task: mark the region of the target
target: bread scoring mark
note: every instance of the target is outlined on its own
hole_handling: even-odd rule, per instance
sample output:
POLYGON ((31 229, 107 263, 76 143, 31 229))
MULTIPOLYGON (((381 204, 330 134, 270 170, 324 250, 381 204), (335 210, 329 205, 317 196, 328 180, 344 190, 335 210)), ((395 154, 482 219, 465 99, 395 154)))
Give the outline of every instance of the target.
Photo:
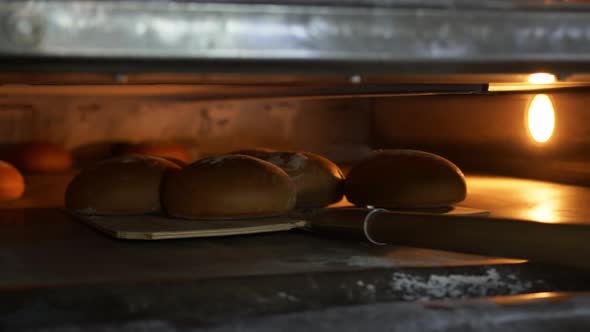
POLYGON ((121 163, 131 163, 136 162, 142 159, 135 157, 125 157, 118 160, 121 163))
POLYGON ((203 159, 199 161, 200 164, 204 164, 215 165, 221 164, 223 161, 233 159, 241 159, 241 157, 237 155, 224 155, 222 156, 216 156, 203 159))
POLYGON ((130 155, 128 156, 111 158, 109 159, 105 159, 100 161, 95 164, 97 166, 106 164, 121 163, 132 163, 137 162, 143 160, 145 160, 144 156, 140 155, 130 155))
POLYGON ((304 168, 308 159, 308 157, 302 154, 298 153, 292 153, 288 154, 280 153, 276 153, 278 154, 273 154, 269 156, 266 160, 271 163, 287 171, 296 171, 300 170, 304 168))
POLYGON ((375 153, 379 154, 380 153, 388 153, 400 155, 407 155, 412 156, 429 158, 433 159, 437 159, 441 158, 440 156, 424 151, 408 149, 396 149, 392 150, 375 150, 375 153))

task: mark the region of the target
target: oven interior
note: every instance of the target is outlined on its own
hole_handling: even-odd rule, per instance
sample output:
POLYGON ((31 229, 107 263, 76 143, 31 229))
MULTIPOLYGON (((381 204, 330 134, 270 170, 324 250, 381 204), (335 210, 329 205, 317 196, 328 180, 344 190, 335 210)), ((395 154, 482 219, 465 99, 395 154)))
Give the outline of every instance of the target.
MULTIPOLYGON (((214 238, 137 241, 113 239, 73 219, 64 209, 64 192, 78 171, 109 156, 114 145, 144 142, 176 142, 186 148, 192 161, 241 149, 264 147, 282 151, 312 151, 333 161, 346 171, 378 149, 412 149, 432 152, 453 161, 467 176, 468 196, 461 205, 490 211, 490 217, 553 225, 590 226, 590 164, 589 63, 590 6, 578 1, 486 1, 476 4, 465 1, 333 1, 329 0, 249 1, 10 1, 0 4, 0 26, 5 38, 0 38, 0 151, 21 142, 46 141, 64 147, 75 157, 71 171, 48 174, 25 173, 26 191, 20 199, 0 202, 0 290, 0 325, 9 330, 110 330, 181 331, 197 329, 258 331, 283 329, 342 330, 389 327, 411 331, 476 331, 587 329, 590 306, 588 270, 524 259, 395 245, 378 246, 365 241, 298 231, 214 238)), ((500 247, 508 245, 500 235, 488 239, 500 247)), ((537 244, 540 251, 552 246, 552 241, 537 244)), ((416 236, 429 233, 429 229, 419 229, 416 236)), ((582 261, 585 253, 570 253, 582 261)))

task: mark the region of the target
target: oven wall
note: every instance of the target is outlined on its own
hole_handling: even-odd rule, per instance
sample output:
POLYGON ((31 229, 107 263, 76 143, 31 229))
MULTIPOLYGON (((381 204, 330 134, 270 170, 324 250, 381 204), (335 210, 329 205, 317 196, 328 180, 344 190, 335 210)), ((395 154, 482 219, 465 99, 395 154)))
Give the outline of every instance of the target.
POLYGON ((556 112, 556 127, 552 139, 546 144, 534 144, 526 128, 527 107, 534 94, 412 96, 371 99, 304 100, 300 99, 268 100, 228 100, 208 101, 174 97, 73 96, 0 96, 0 144, 32 140, 50 140, 75 151, 87 151, 86 147, 103 142, 136 142, 148 140, 180 140, 190 148, 193 158, 249 147, 262 146, 279 149, 299 149, 317 152, 345 165, 360 159, 373 148, 414 148, 438 153, 452 160, 467 172, 505 174, 590 185, 590 156, 586 152, 590 147, 590 113, 586 110, 590 102, 590 93, 580 92, 550 93, 556 112))
POLYGON ((577 150, 590 143, 590 93, 586 92, 548 93, 554 106, 556 121, 554 134, 546 144, 536 144, 529 135, 526 122, 527 108, 535 93, 511 94, 426 96, 414 97, 383 98, 375 100, 374 141, 376 145, 387 146, 404 144, 477 146, 484 148, 498 147, 507 148, 507 143, 511 149, 555 152, 577 150))
POLYGON ((301 149, 318 152, 340 161, 355 159, 369 150, 372 117, 370 100, 290 100, 192 101, 162 98, 82 97, 40 97, 0 97, 0 143, 11 143, 30 140, 46 140, 58 143, 75 150, 86 145, 104 142, 136 142, 148 140, 177 140, 185 142, 191 149, 194 158, 204 155, 225 152, 240 148, 261 146, 279 149, 301 149))
POLYGON ((555 127, 553 135, 547 143, 536 143, 529 133, 527 125, 527 110, 535 93, 475 95, 455 95, 387 98, 375 100, 372 143, 376 148, 412 148, 430 151, 443 155, 453 161, 466 171, 477 173, 504 174, 580 184, 590 185, 590 156, 587 152, 590 148, 590 92, 556 92, 548 94, 552 101, 555 112, 555 127))

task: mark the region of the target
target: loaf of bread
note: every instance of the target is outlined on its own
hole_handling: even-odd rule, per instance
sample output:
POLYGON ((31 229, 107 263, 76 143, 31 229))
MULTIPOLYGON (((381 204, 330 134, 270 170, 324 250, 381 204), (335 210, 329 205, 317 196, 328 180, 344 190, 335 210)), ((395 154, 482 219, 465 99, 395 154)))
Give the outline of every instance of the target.
POLYGON ((463 174, 459 168, 447 159, 431 153, 412 150, 383 150, 375 152, 350 170, 345 181, 345 193, 348 200, 359 206, 373 206, 385 208, 423 208, 447 206, 464 200, 466 196, 466 184, 463 174))
POLYGON ((270 153, 276 152, 277 151, 269 148, 257 147, 258 148, 243 149, 234 151, 229 154, 237 154, 246 155, 258 158, 267 156, 270 153))
POLYGON ((15 145, 7 154, 6 159, 13 163, 15 167, 26 173, 42 173, 63 172, 69 170, 72 166, 72 157, 71 153, 58 145, 47 142, 29 142, 15 145))
POLYGON ((287 174, 278 167, 272 164, 259 159, 243 155, 226 155, 203 159, 189 165, 180 171, 171 175, 165 179, 162 189, 162 201, 165 209, 168 214, 175 217, 201 219, 234 219, 275 216, 285 214, 294 208, 296 197, 295 186, 287 174))
POLYGON ((288 174, 295 184, 297 192, 297 201, 296 206, 300 208, 317 207, 322 207, 337 202, 342 199, 343 195, 342 185, 344 177, 342 172, 338 166, 328 159, 313 153, 305 152, 268 152, 256 149, 257 150, 242 151, 242 153, 267 161, 279 167, 288 174))
POLYGON ((150 155, 165 158, 174 161, 178 161, 182 164, 188 163, 190 159, 189 154, 185 146, 179 143, 171 142, 142 142, 144 143, 130 144, 121 148, 121 155, 150 155))
POLYGON ((102 161, 91 167, 82 170, 72 181, 66 190, 65 203, 67 208, 77 213, 91 215, 129 215, 161 212, 160 188, 163 177, 170 173, 180 170, 179 166, 172 162, 159 157, 149 156, 124 156, 102 161))
POLYGON ((25 188, 25 184, 24 179, 20 172, 16 168, 10 164, 4 161, 0 161, 0 201, 17 199, 21 197, 24 192, 25 188))

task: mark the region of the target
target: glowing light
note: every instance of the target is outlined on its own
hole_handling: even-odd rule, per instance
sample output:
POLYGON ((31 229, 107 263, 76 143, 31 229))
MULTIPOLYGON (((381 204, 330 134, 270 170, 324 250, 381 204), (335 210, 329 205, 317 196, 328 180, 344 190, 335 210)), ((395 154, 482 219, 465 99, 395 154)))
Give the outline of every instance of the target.
POLYGON ((534 140, 541 143, 548 141, 553 134, 555 123, 555 118, 554 109, 551 100, 547 95, 539 94, 534 97, 528 109, 528 128, 531 135, 534 140))
POLYGON ((552 223, 556 219, 553 208, 550 206, 544 205, 540 205, 531 209, 529 214, 531 219, 537 221, 547 223, 552 223))
POLYGON ((555 75, 547 73, 536 73, 529 75, 528 82, 532 84, 549 84, 553 83, 557 80, 556 79, 555 75))

